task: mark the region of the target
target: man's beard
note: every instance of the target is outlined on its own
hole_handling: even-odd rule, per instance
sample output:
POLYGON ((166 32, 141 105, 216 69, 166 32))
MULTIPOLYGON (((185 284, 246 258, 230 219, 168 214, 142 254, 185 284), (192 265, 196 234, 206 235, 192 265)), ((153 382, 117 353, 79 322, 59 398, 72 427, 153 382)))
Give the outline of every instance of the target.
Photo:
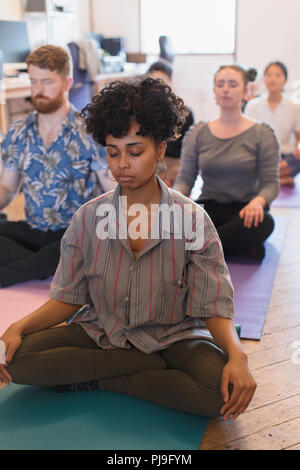
POLYGON ((53 113, 59 109, 62 105, 64 101, 64 93, 63 88, 59 93, 56 98, 52 99, 50 99, 41 95, 36 95, 35 97, 31 97, 32 103, 37 112, 43 114, 48 114, 53 113), (45 98, 42 100, 37 98, 45 98))

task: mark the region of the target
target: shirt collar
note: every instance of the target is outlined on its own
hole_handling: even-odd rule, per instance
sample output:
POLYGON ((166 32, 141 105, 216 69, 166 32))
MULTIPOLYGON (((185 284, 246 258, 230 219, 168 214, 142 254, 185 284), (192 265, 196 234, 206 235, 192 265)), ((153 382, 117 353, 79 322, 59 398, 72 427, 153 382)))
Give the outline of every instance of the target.
MULTIPOLYGON (((157 180, 160 186, 161 190, 161 199, 160 204, 167 204, 170 206, 172 203, 173 198, 172 197, 171 192, 165 183, 158 177, 157 176, 157 180)), ((113 193, 112 197, 112 201, 113 205, 117 208, 119 204, 119 198, 121 191, 121 186, 118 184, 114 190, 113 193)))
MULTIPOLYGON (((171 190, 168 187, 158 176, 157 179, 161 189, 161 196, 160 205, 166 205, 170 207, 174 202, 171 190)), ((121 186, 118 184, 112 193, 111 200, 112 205, 115 207, 117 220, 119 216, 119 205, 120 199, 119 199, 121 191, 121 186)), ((164 224, 163 229, 163 233, 170 234, 174 233, 174 222, 173 217, 170 217, 170 224, 164 224)), ((156 224, 158 224, 158 219, 156 219, 156 224)), ((107 213, 107 218, 109 215, 107 213)))
MULTIPOLYGON (((282 97, 277 107, 275 108, 277 109, 282 106, 287 104, 289 101, 289 100, 285 94, 283 92, 282 97)), ((263 102, 266 109, 270 110, 269 104, 268 101, 268 95, 267 93, 263 95, 264 100, 263 102)))
MULTIPOLYGON (((70 107, 69 111, 65 117, 62 126, 67 128, 76 126, 76 108, 70 102, 70 107)), ((29 113, 29 114, 26 119, 26 128, 28 128, 37 125, 38 112, 35 109, 33 112, 29 113)))

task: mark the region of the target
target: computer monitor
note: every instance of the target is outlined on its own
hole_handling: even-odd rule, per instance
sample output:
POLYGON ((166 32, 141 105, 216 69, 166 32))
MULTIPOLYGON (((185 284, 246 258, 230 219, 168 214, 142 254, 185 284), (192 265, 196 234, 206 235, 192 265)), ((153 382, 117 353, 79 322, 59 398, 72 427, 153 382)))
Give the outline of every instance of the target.
POLYGON ((27 25, 25 21, 0 21, 0 49, 2 50, 3 54, 4 63, 6 64, 25 63, 26 58, 30 51, 29 40, 28 38, 27 25))
MULTIPOLYGON (((0 94, 1 92, 1 83, 3 76, 3 54, 1 50, 0 51, 0 94)), ((1 104, 1 100, 0 102, 1 104)))

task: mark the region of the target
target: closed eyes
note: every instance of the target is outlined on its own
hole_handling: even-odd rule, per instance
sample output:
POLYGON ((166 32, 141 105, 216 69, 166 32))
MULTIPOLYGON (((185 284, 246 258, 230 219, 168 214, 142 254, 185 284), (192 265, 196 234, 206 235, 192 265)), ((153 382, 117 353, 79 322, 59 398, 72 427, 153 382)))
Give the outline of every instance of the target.
MULTIPOLYGON (((137 153, 131 153, 128 155, 135 157, 137 157, 141 155, 143 153, 141 152, 137 153)), ((120 154, 116 153, 109 153, 109 156, 112 158, 116 157, 120 154)))

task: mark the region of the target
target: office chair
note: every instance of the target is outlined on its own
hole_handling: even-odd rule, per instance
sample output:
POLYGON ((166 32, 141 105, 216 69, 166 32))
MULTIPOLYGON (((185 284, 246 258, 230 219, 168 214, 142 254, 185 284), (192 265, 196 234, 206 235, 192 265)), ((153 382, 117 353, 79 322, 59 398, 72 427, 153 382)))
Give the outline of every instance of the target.
POLYGON ((80 111, 86 105, 91 102, 91 93, 88 72, 79 68, 79 49, 78 45, 73 42, 67 44, 71 54, 73 65, 73 85, 69 92, 69 99, 72 104, 80 111))
POLYGON ((170 37, 166 36, 160 36, 159 39, 160 54, 160 58, 161 58, 171 63, 172 63, 176 55, 174 50, 173 47, 170 37))
POLYGON ((101 48, 102 48, 102 43, 103 35, 98 33, 90 32, 85 34, 87 35, 85 36, 87 40, 92 39, 96 41, 98 47, 101 48))

